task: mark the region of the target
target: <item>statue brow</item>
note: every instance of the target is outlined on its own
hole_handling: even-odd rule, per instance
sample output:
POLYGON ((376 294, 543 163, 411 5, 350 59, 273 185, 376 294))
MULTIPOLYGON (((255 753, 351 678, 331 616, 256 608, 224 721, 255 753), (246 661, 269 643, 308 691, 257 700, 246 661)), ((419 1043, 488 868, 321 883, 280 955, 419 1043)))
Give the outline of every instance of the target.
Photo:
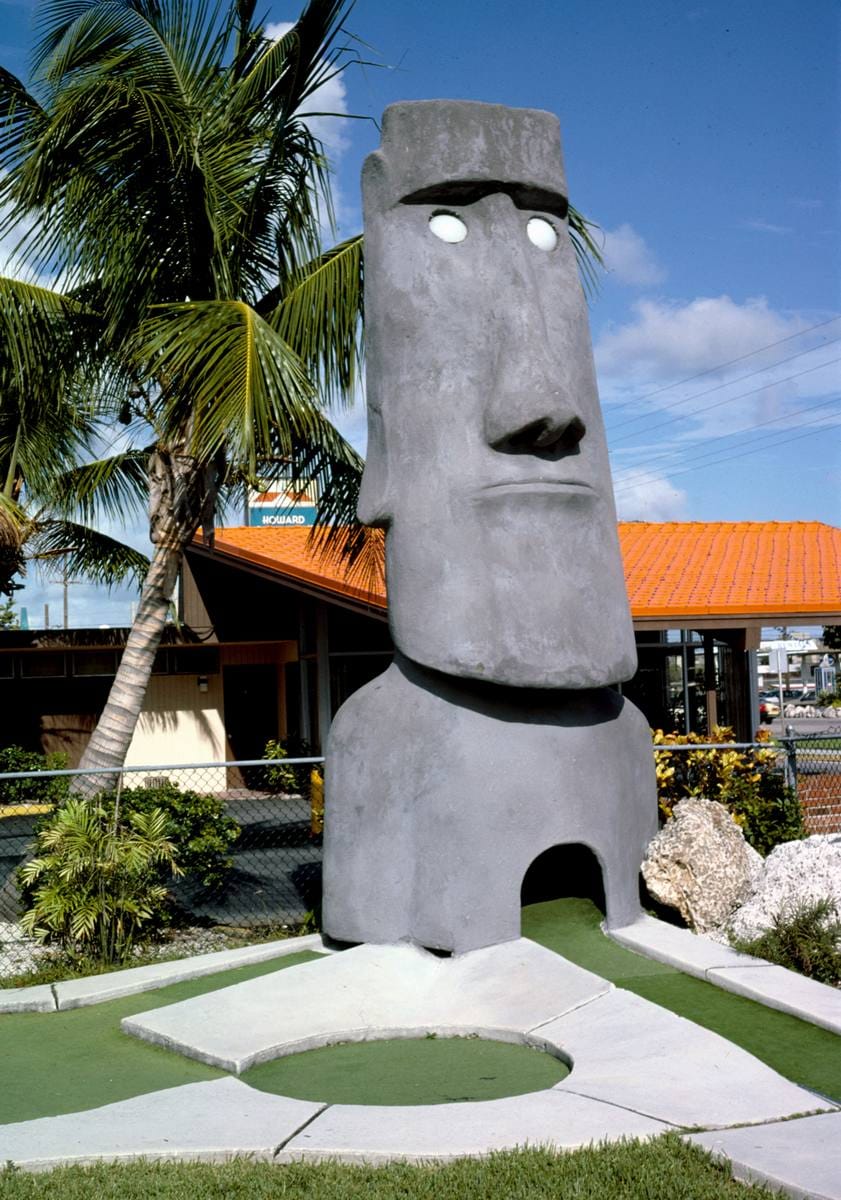
POLYGON ((455 206, 465 206, 475 203, 488 195, 500 193, 508 195, 519 209, 546 211, 564 220, 568 212, 568 198, 552 189, 515 181, 456 179, 429 185, 400 198, 400 204, 447 204, 455 206))

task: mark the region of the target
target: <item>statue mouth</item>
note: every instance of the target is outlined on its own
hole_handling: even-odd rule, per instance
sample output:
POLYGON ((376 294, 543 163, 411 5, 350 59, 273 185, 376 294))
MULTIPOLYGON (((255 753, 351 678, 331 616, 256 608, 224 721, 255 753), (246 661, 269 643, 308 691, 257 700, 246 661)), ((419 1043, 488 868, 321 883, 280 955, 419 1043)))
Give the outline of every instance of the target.
POLYGON ((596 496, 595 489, 589 484, 582 481, 539 478, 514 481, 504 481, 488 485, 481 490, 485 493, 490 493, 494 495, 543 495, 596 496))

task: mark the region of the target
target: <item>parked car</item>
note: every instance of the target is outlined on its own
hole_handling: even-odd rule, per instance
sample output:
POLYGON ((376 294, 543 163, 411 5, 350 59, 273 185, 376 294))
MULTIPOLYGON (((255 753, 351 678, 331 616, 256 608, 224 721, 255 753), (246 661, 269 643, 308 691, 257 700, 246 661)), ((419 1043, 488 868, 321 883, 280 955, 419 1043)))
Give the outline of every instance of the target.
POLYGON ((780 715, 780 707, 779 702, 772 697, 760 697, 759 710, 760 720, 762 723, 771 724, 774 719, 780 715))

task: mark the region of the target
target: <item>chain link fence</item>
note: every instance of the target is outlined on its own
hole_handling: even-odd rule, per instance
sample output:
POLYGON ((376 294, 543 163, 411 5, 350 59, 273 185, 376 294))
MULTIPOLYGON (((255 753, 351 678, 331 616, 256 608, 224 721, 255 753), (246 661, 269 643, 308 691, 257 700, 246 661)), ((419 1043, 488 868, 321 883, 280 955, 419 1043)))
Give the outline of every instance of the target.
MULTIPOLYGON (((171 930, 191 930, 194 939, 182 952, 216 949, 238 937, 244 942, 279 936, 312 926, 317 921, 321 894, 323 806, 323 758, 311 757, 188 765, 129 767, 96 773, 94 779, 78 770, 0 773, 0 986, 16 982, 40 965, 43 950, 20 930, 20 918, 28 899, 20 884, 19 868, 35 855, 38 830, 72 796, 96 795, 112 815, 115 798, 124 819, 131 813, 162 808, 168 816, 168 836, 184 874, 169 879, 171 930)), ((808 833, 841 833, 841 727, 834 726, 817 735, 795 736, 791 730, 775 743, 656 746, 658 761, 689 761, 693 752, 707 750, 724 755, 735 749, 760 750, 802 805, 808 833)))
POLYGON ((190 930, 190 949, 215 950, 227 944, 284 936, 312 924, 320 904, 323 813, 323 757, 307 757, 188 765, 129 767, 90 774, 70 770, 0 774, 0 986, 42 965, 45 956, 21 931, 19 922, 28 897, 25 885, 22 890, 19 869, 37 853, 44 855, 43 846, 36 846, 38 833, 59 807, 74 798, 94 799, 103 805, 109 820, 117 803, 122 821, 160 807, 168 817, 168 836, 183 874, 173 878, 170 871, 162 870, 170 896, 167 908, 168 926, 162 949, 171 944, 174 930, 190 930))
POLYGON ((791 726, 787 726, 786 737, 780 741, 786 748, 798 798, 803 808, 805 822, 809 833, 826 834, 841 834, 841 724, 835 724, 812 734, 797 734, 791 726))

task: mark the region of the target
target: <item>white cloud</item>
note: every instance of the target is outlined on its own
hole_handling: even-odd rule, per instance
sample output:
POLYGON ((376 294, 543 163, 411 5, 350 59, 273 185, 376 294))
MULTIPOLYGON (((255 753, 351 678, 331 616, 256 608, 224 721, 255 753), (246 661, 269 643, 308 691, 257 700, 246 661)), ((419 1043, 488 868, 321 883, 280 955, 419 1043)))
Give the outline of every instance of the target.
POLYGON ((820 322, 802 315, 776 312, 761 298, 738 303, 728 296, 697 298, 687 303, 641 300, 633 306, 633 318, 625 324, 608 328, 595 345, 608 429, 608 440, 616 466, 616 494, 620 513, 626 518, 667 519, 681 515, 682 495, 667 483, 668 476, 732 461, 735 465, 747 451, 776 452, 784 462, 789 438, 838 426, 841 344, 841 318, 820 322))
POLYGON ((635 286, 649 286, 661 283, 665 280, 667 273, 640 234, 635 231, 631 225, 624 223, 614 230, 604 230, 603 255, 606 269, 622 283, 635 286))
POLYGON ((687 515, 687 494, 673 485, 664 476, 653 474, 642 469, 615 472, 614 485, 619 520, 665 521, 686 519, 687 515))
MULTIPOLYGON (((314 116, 306 119, 306 123, 311 132, 320 139, 333 165, 349 146, 346 134, 347 122, 341 119, 347 112, 347 89, 341 74, 335 75, 319 88, 304 102, 302 113, 336 114, 336 116, 314 116)), ((276 22, 265 25, 265 35, 272 40, 278 40, 294 27, 293 22, 276 22)))
POLYGON ((756 232, 770 233, 776 235, 781 235, 790 234, 792 231, 790 227, 778 225, 761 219, 744 220, 741 224, 742 227, 756 232))
MULTIPOLYGON (((715 297, 700 297, 686 303, 641 299, 632 305, 633 319, 625 325, 608 327, 597 340, 595 354, 600 376, 609 379, 650 384, 679 379, 691 374, 716 369, 729 362, 767 346, 806 328, 811 323, 797 316, 785 316, 772 310, 764 298, 749 299, 740 304, 726 295, 715 297)), ((748 364, 755 369, 770 360, 758 356, 748 364)))

